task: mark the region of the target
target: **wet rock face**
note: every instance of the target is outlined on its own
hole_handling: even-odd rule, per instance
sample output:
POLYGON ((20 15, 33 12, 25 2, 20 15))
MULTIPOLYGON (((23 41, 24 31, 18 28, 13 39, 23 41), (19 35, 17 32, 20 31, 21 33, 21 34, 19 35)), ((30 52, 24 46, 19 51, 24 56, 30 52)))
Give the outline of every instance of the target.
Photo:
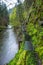
POLYGON ((43 20, 39 21, 39 25, 42 26, 43 26, 43 21, 41 21, 43 20))
POLYGON ((43 26, 43 24, 40 25, 43 26))
POLYGON ((24 49, 27 50, 33 51, 34 50, 33 47, 32 43, 29 41, 25 41, 24 49))

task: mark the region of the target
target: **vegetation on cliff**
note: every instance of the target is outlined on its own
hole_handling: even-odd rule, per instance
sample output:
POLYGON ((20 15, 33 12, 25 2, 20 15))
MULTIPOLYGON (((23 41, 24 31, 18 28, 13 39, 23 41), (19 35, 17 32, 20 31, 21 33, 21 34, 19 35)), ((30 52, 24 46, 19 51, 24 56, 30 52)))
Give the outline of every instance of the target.
POLYGON ((42 65, 43 64, 43 22, 42 22, 43 21, 43 3, 42 0, 35 0, 35 1, 32 1, 31 5, 28 4, 27 6, 26 3, 28 3, 28 1, 27 2, 25 0, 24 3, 19 2, 20 4, 16 8, 14 8, 12 14, 10 15, 11 24, 13 24, 16 31, 18 32, 16 32, 18 36, 19 37, 21 38, 20 36, 21 36, 21 34, 24 35, 24 36, 22 36, 24 40, 23 39, 21 44, 23 43, 24 45, 22 45, 20 46, 20 49, 13 60, 12 61, 10 61, 8 65, 39 65, 39 64, 42 65), (25 41, 27 41, 25 40, 25 34, 24 33, 25 33, 31 36, 30 37, 31 37, 31 42, 32 42, 33 48, 35 49, 33 51, 27 50, 24 49, 25 41), (25 6, 27 7, 26 9, 25 6), (12 22, 14 22, 12 23, 12 22), (26 2, 26 3, 25 2, 26 2), (25 6, 24 6, 25 5, 25 6), (24 7, 23 6, 24 6, 24 7), (21 48, 22 47, 22 48, 21 48))

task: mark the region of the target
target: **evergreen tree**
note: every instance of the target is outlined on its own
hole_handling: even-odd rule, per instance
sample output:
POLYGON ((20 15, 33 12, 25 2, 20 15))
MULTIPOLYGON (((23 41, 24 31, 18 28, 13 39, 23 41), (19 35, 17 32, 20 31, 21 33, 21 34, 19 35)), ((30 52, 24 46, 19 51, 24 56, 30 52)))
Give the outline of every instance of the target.
POLYGON ((6 5, 3 1, 1 4, 0 2, 0 26, 7 26, 9 21, 9 17, 6 5))

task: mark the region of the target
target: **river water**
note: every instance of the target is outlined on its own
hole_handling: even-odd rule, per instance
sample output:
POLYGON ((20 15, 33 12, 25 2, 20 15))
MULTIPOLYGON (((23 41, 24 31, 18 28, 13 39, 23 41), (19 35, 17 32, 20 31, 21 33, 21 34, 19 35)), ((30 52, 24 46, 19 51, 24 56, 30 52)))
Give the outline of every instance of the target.
POLYGON ((1 32, 0 33, 0 65, 5 65, 3 64, 7 63, 14 57, 18 50, 18 44, 16 38, 16 36, 12 28, 10 28, 5 30, 1 32))

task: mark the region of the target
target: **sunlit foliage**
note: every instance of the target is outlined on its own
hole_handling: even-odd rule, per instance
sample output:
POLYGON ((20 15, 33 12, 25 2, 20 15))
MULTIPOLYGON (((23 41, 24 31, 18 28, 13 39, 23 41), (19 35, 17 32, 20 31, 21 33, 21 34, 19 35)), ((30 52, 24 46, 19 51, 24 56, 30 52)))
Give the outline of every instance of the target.
MULTIPOLYGON (((13 21, 11 22, 12 24, 14 24, 14 26, 16 26, 16 27, 20 25, 21 25, 21 27, 19 27, 19 29, 22 29, 22 25, 21 24, 24 23, 25 26, 25 31, 27 34, 31 36, 32 44, 34 48, 34 51, 28 51, 20 48, 20 50, 18 51, 18 53, 16 54, 15 58, 9 63, 9 65, 25 65, 26 64, 26 65, 37 65, 38 62, 38 59, 41 60, 40 62, 42 62, 43 63, 43 25, 42 25, 42 21, 43 21, 43 3, 42 0, 36 0, 31 4, 31 6, 29 6, 27 5, 27 6, 26 5, 24 6, 24 4, 26 2, 27 3, 27 1, 24 2, 22 5, 22 6, 24 6, 24 11, 22 10, 22 8, 20 8, 20 6, 16 9, 15 7, 13 11, 16 13, 11 14, 11 18, 10 19, 11 19, 11 21, 13 21), (36 54, 37 54, 36 56, 34 56, 35 54, 34 54, 36 52, 36 54), (18 22, 21 23, 18 25, 18 22), (25 8, 25 6, 28 8, 25 8), (16 15, 19 15, 19 16, 16 16, 16 15), (36 59, 36 56, 37 56, 37 59, 36 59), (19 21, 17 22, 17 20, 19 21), (18 13, 17 10, 18 10, 18 13), (27 10, 29 10, 27 11, 27 10), (21 12, 21 11, 23 11, 21 12), (18 18, 18 19, 17 19, 18 18), (13 23, 12 22, 13 22, 13 23), (16 23, 17 22, 17 23, 16 23), (38 55, 38 56, 37 55, 38 55)), ((20 32, 21 31, 21 32, 24 32, 20 30, 20 31, 17 32, 20 32)), ((24 42, 25 40, 21 42, 24 42)), ((24 45, 23 45, 23 48, 24 48, 24 45)), ((25 43, 24 43, 25 44, 25 43)))

